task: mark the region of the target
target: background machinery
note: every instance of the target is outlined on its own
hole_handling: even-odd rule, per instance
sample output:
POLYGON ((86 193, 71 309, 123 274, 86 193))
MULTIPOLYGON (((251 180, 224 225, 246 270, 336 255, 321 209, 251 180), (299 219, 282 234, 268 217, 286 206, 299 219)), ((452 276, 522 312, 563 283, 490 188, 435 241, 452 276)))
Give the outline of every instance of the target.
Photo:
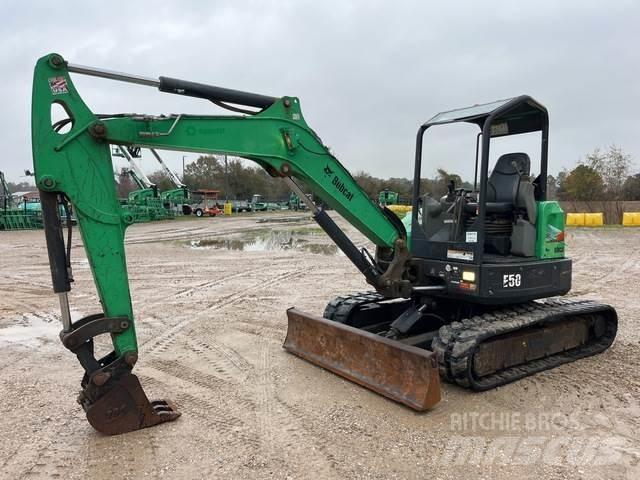
POLYGON ((272 177, 281 178, 307 205, 312 216, 372 286, 375 291, 338 297, 328 304, 323 318, 292 309, 287 312, 289 323, 284 349, 417 410, 432 408, 440 399, 440 376, 463 387, 481 391, 608 348, 615 336, 618 319, 612 307, 589 301, 539 300, 567 293, 571 286, 571 261, 564 257, 563 225, 558 204, 546 200, 548 122, 547 109, 528 96, 438 114, 418 129, 412 212, 402 222, 393 213, 370 199, 304 120, 298 98, 265 96, 165 77, 146 78, 67 63, 60 55, 50 54, 37 61, 34 77, 32 124, 35 176, 41 195, 53 285, 62 305, 62 343, 76 354, 85 371, 80 399, 89 421, 100 432, 115 434, 151 426, 179 416, 169 401, 149 402, 132 370, 138 356, 123 242, 125 229, 134 220, 117 205, 108 144, 239 156, 260 164, 272 177), (197 97, 244 114, 240 116, 95 114, 85 105, 69 77, 72 72, 152 86, 164 92, 197 97), (478 125, 477 192, 451 186, 442 198, 420 191, 423 137, 428 128, 452 122, 467 122, 478 125), (73 202, 103 311, 72 323, 69 315, 70 265, 58 214, 58 203, 73 202), (489 175, 489 154, 492 137, 541 131, 541 174, 532 180, 528 155, 516 152, 501 157, 489 175), (298 186, 297 180, 366 236, 376 247, 375 255, 356 247, 326 212, 316 206, 298 186), (104 358, 94 358, 93 337, 110 333, 115 350, 104 358), (52 103, 62 104, 70 118, 51 124, 50 112, 52 103), (70 124, 70 130, 62 135, 59 127, 70 124))
POLYGON ((173 217, 173 212, 165 207, 158 188, 144 173, 134 158, 141 158, 140 148, 135 146, 126 148, 118 145, 112 151, 112 155, 125 158, 128 162, 130 167, 127 172, 139 188, 129 193, 124 206, 134 217, 134 222, 144 222, 169 218, 173 217))
POLYGON ((188 188, 180 179, 164 162, 155 149, 150 149, 152 154, 160 164, 163 170, 174 186, 174 189, 162 191, 160 195, 165 208, 168 209, 178 208, 179 213, 186 215, 192 214, 192 208, 190 204, 190 193, 188 188))
POLYGON ((0 210, 0 230, 39 229, 43 227, 40 205, 36 198, 32 201, 24 197, 16 206, 13 195, 8 186, 5 179, 4 173, 0 171, 0 197, 1 201, 0 210))
POLYGON ((224 212, 219 206, 219 198, 218 198, 220 191, 213 189, 198 189, 191 192, 191 195, 193 202, 191 206, 193 214, 200 218, 205 216, 212 217, 223 214, 224 212))
POLYGON ((381 206, 394 205, 399 203, 399 195, 397 192, 391 191, 385 188, 385 189, 379 192, 378 202, 381 206))
POLYGON ((267 211, 280 210, 281 206, 276 202, 271 202, 264 200, 262 195, 258 194, 253 194, 251 199, 249 203, 250 210, 255 212, 260 211, 267 211))

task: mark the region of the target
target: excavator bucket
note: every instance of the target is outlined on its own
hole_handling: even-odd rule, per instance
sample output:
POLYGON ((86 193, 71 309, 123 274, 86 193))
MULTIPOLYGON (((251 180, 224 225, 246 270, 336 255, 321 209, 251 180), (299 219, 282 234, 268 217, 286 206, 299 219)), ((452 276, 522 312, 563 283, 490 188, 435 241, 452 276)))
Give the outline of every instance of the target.
POLYGON ((163 422, 172 421, 176 419, 181 415, 170 402, 161 400, 157 401, 149 401, 136 375, 128 373, 116 381, 110 390, 96 401, 85 408, 88 421, 98 431, 107 435, 115 435, 153 426, 163 422))
POLYGON ((440 382, 436 357, 432 352, 403 344, 365 331, 291 308, 287 311, 288 319, 288 329, 283 347, 288 351, 314 364, 322 367, 358 384, 418 411, 423 411, 431 408, 440 401, 440 382))

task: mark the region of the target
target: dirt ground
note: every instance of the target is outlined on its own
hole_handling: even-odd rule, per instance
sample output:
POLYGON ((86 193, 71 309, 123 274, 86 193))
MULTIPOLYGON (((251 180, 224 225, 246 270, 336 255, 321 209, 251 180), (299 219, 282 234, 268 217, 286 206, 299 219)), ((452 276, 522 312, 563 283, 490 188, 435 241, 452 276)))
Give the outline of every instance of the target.
MULTIPOLYGON (((597 299, 615 306, 619 315, 619 334, 612 348, 602 354, 484 393, 471 393, 445 383, 442 402, 431 412, 418 414, 291 355, 281 348, 286 329, 285 310, 290 306, 321 314, 326 303, 335 295, 368 289, 362 277, 302 213, 264 215, 262 224, 257 216, 170 221, 132 226, 126 235, 130 280, 140 346, 140 359, 135 370, 150 397, 172 398, 184 415, 175 422, 117 437, 105 437, 92 430, 75 400, 82 372, 76 358, 59 343, 59 306, 51 288, 43 231, 0 232, 2 271, 0 278, 0 452, 0 478, 289 478, 334 479, 579 478, 640 479, 640 229, 578 229, 568 231, 569 254, 574 258, 574 297, 597 299)), ((75 278, 71 299, 74 318, 100 311, 88 265, 76 231, 72 256, 75 278)), ((348 229, 359 244, 366 244, 363 237, 348 229)))

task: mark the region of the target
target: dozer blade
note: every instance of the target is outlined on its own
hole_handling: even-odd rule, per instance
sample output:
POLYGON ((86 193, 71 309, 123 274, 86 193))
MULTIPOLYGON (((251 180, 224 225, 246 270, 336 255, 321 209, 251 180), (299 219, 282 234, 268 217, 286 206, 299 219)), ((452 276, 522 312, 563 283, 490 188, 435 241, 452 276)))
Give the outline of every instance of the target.
POLYGON ((287 335, 283 347, 288 351, 312 363, 320 366, 382 395, 419 411, 427 410, 439 402, 441 398, 439 376, 436 357, 432 352, 403 344, 377 335, 317 316, 308 314, 292 308, 287 311, 288 319, 287 335))
POLYGON ((175 420, 181 415, 169 401, 149 401, 137 377, 133 374, 127 373, 118 380, 108 392, 86 408, 86 414, 89 422, 95 429, 104 434, 113 435, 124 433, 156 425, 160 423, 175 420))

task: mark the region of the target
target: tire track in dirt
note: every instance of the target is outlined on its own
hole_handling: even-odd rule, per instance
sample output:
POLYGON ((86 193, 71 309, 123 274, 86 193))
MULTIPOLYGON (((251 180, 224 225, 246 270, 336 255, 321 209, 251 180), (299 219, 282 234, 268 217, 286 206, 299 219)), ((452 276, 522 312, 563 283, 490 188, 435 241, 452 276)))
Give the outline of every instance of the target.
POLYGON ((180 229, 165 231, 152 232, 136 233, 125 237, 125 245, 135 245, 167 241, 185 239, 211 231, 205 226, 200 226, 198 227, 189 227, 180 229))
POLYGON ((245 269, 239 272, 226 275, 224 278, 203 282, 195 286, 177 292, 172 295, 175 298, 179 298, 192 296, 194 293, 206 290, 220 285, 230 280, 245 276, 251 273, 260 273, 274 267, 270 265, 256 268, 254 267, 245 269))
POLYGON ((157 371, 172 379, 171 386, 163 385, 163 389, 168 388, 174 391, 179 383, 186 384, 186 389, 181 388, 173 397, 179 408, 186 415, 194 415, 200 419, 199 424, 203 423, 226 438, 225 443, 229 443, 240 452, 248 450, 257 451, 260 443, 252 424, 247 419, 255 418, 256 404, 249 396, 245 396, 237 384, 231 384, 223 379, 190 367, 180 362, 155 360, 150 362, 150 366, 145 368, 144 382, 151 384, 159 381, 153 371, 157 371), (214 404, 207 400, 211 398, 220 399, 214 404), (148 383, 150 377, 154 380, 148 383), (235 412, 241 411, 240 416, 235 412))
POLYGON ((238 387, 242 385, 237 382, 228 380, 192 367, 188 365, 180 357, 172 361, 155 359, 148 362, 150 366, 166 374, 191 383, 207 390, 213 390, 220 394, 224 393, 224 399, 223 404, 227 404, 232 401, 233 405, 240 406, 249 411, 255 411, 256 407, 255 402, 249 397, 240 393, 238 387))
POLYGON ((234 320, 233 324, 229 326, 236 331, 256 336, 269 338, 276 341, 283 342, 284 340, 284 333, 282 329, 262 324, 253 323, 241 320, 234 320))
POLYGON ((625 275, 631 268, 636 266, 638 261, 638 253, 640 253, 640 250, 633 250, 627 258, 620 267, 616 268, 609 268, 605 269, 606 273, 603 275, 599 276, 595 279, 591 280, 589 288, 596 288, 604 283, 608 283, 611 277, 621 277, 625 275))
POLYGON ((262 449, 271 457, 275 456, 276 450, 276 446, 274 440, 273 413, 273 395, 274 385, 270 376, 270 369, 269 348, 265 341, 260 341, 260 363, 256 373, 257 378, 256 385, 258 393, 258 403, 259 413, 257 417, 262 445, 262 449))
POLYGON ((83 458, 84 448, 82 433, 78 434, 76 427, 78 411, 77 405, 70 403, 71 407, 58 406, 55 419, 43 413, 42 419, 34 429, 32 437, 22 442, 14 452, 6 458, 0 468, 3 474, 8 474, 8 478, 37 479, 64 478, 64 474, 68 467, 79 459, 83 458))
MULTIPOLYGON (((526 397, 562 399, 547 409, 561 413, 572 420, 567 428, 571 431, 580 433, 585 431, 605 437, 614 435, 625 438, 629 444, 637 444, 637 432, 640 427, 640 401, 631 392, 640 392, 640 383, 628 373, 640 370, 639 349, 635 346, 615 343, 612 349, 599 355, 580 360, 528 378, 522 383, 526 388, 526 397)), ((507 408, 513 408, 513 397, 512 402, 503 401, 507 408)))
POLYGON ((197 354, 199 359, 207 360, 207 365, 213 366, 217 373, 231 379, 238 380, 240 383, 247 378, 254 368, 250 363, 235 350, 229 346, 215 340, 214 335, 206 336, 206 342, 202 340, 188 336, 185 342, 185 346, 191 351, 197 354))
MULTIPOLYGON (((29 287, 37 287, 41 289, 51 290, 52 287, 50 282, 41 282, 36 278, 32 276, 27 277, 14 275, 3 273, 3 281, 10 280, 12 284, 8 285, 0 286, 1 289, 9 288, 13 285, 19 284, 20 285, 26 285, 29 287)), ((15 291, 24 291, 24 288, 16 288, 15 291)), ((42 290, 39 290, 39 293, 42 293, 42 290)))
MULTIPOLYGON (((579 269, 574 269, 573 287, 571 291, 567 296, 571 297, 585 295, 596 295, 600 291, 608 289, 610 287, 616 288, 619 282, 617 280, 628 275, 633 276, 638 269, 638 265, 640 265, 640 249, 634 248, 630 250, 626 249, 624 252, 609 254, 604 260, 599 257, 580 257, 582 262, 579 269)), ((598 238, 599 236, 589 232, 588 239, 598 238)), ((589 250, 592 251, 597 251, 597 247, 589 250)), ((577 262, 572 259, 575 266, 577 262)), ((607 250, 611 250, 610 246, 607 250)))
POLYGON ((88 438, 87 451, 85 461, 89 479, 93 477, 93 472, 100 472, 101 478, 142 478, 149 475, 153 478, 158 477, 157 462, 157 447, 155 437, 155 432, 151 433, 143 430, 127 433, 125 443, 114 441, 114 437, 97 434, 88 438), (114 461, 115 457, 119 461, 114 461))
MULTIPOLYGON (((254 368, 252 364, 230 347, 218 344, 212 347, 207 338, 193 342, 190 338, 184 341, 199 354, 221 354, 224 359, 229 358, 236 372, 220 371, 216 368, 217 362, 213 361, 213 373, 207 373, 186 364, 186 360, 195 360, 184 355, 170 361, 154 360, 149 362, 150 368, 177 379, 170 388, 174 390, 177 382, 186 382, 199 388, 180 392, 174 397, 185 414, 197 418, 199 425, 204 425, 221 437, 218 441, 239 450, 242 454, 264 459, 262 463, 270 469, 277 463, 279 467, 307 472, 305 476, 320 478, 338 478, 330 459, 323 454, 312 453, 303 446, 315 441, 315 435, 301 428, 299 424, 277 400, 275 380, 272 376, 271 356, 274 346, 268 342, 260 342, 259 353, 259 364, 254 368), (214 396, 222 400, 214 406, 207 400, 214 396), (238 376, 238 371, 248 374, 246 380, 238 376)), ((144 383, 159 383, 157 379, 147 382, 149 375, 144 375, 144 383)))
POLYGON ((304 268, 295 268, 294 270, 278 274, 275 277, 264 280, 251 286, 229 294, 209 304, 207 308, 212 309, 218 309, 240 301, 244 301, 246 296, 249 294, 275 286, 287 280, 301 276, 304 272, 304 268))
MULTIPOLYGON (((291 271, 279 274, 272 278, 265 280, 259 281, 248 287, 232 292, 217 299, 205 306, 208 311, 219 310, 244 300, 245 295, 249 293, 269 288, 289 279, 299 276, 305 271, 302 267, 291 271)), ((162 334, 156 337, 150 339, 140 345, 140 347, 144 347, 148 353, 157 352, 165 352, 175 340, 176 335, 189 325, 202 319, 205 313, 201 313, 185 319, 170 327, 162 334)), ((207 313, 207 321, 210 320, 207 313)))
POLYGON ((298 472, 306 472, 302 476, 306 478, 340 478, 334 468, 334 464, 318 442, 317 432, 311 432, 304 429, 295 415, 292 415, 288 406, 278 401, 277 392, 277 382, 273 375, 273 369, 271 361, 273 346, 265 341, 260 342, 259 365, 256 370, 255 391, 257 396, 258 418, 258 429, 260 433, 261 449, 269 458, 282 464, 288 469, 294 469, 298 472), (310 449, 304 445, 314 444, 318 448, 310 449))

